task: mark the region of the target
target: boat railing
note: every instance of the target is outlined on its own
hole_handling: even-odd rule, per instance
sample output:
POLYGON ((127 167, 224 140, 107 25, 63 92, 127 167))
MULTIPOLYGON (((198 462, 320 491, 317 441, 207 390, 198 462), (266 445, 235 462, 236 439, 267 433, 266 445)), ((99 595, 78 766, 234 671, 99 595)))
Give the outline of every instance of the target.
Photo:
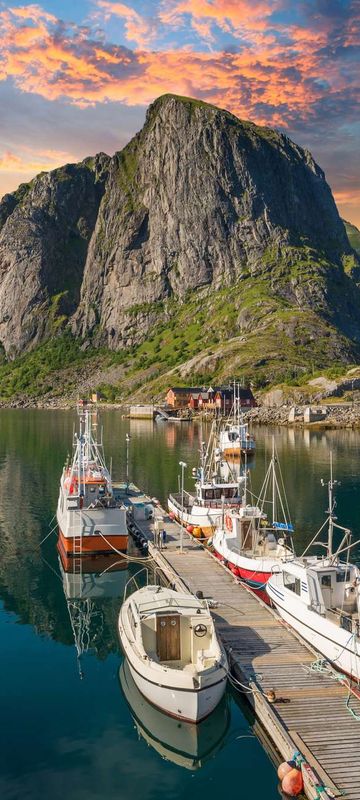
MULTIPOLYGON (((139 570, 132 576, 128 580, 125 585, 123 597, 123 603, 127 598, 129 587, 133 584, 136 588, 138 591, 141 587, 139 584, 140 575, 145 574, 146 576, 146 585, 148 585, 149 579, 149 571, 147 567, 144 567, 139 570)), ((135 592, 135 589, 131 590, 135 592)))
POLYGON ((358 638, 360 635, 360 623, 358 617, 344 610, 340 609, 324 609, 324 614, 327 619, 335 624, 339 627, 349 632, 355 634, 358 638))
POLYGON ((131 585, 134 587, 130 593, 131 594, 136 590, 138 590, 144 586, 149 586, 149 584, 153 585, 154 583, 157 584, 158 578, 159 576, 166 577, 162 571, 161 567, 154 564, 150 569, 147 567, 143 567, 137 571, 134 575, 129 578, 125 585, 123 597, 123 603, 126 600, 129 593, 129 589, 131 585), (139 579, 142 574, 145 576, 145 584, 142 582, 144 581, 139 579))

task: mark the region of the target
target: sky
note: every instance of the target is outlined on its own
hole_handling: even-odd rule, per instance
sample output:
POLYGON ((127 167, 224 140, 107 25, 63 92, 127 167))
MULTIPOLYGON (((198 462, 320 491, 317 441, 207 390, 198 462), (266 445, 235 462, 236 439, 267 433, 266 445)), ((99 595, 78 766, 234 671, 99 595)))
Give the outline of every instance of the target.
POLYGON ((37 173, 104 151, 111 155, 123 146, 143 124, 147 105, 160 95, 171 92, 201 99, 227 109, 241 118, 277 128, 311 152, 324 171, 342 216, 360 227, 360 0, 132 0, 126 3, 109 0, 43 0, 41 4, 0 1, 0 197, 37 173))

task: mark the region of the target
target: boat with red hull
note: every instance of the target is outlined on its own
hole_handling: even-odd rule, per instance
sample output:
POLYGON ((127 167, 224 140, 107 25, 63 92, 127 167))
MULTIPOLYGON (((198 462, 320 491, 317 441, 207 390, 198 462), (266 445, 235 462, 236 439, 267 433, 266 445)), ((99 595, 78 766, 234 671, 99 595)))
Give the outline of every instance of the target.
POLYGON ((245 582, 253 589, 264 592, 267 583, 276 565, 294 558, 292 539, 293 526, 287 520, 284 503, 281 497, 279 481, 276 472, 277 459, 273 445, 273 455, 266 473, 262 489, 256 506, 244 504, 240 509, 226 511, 211 540, 215 555, 220 560, 232 571, 234 575, 245 582), (264 511, 268 490, 272 487, 272 522, 268 517, 264 511), (281 512, 284 521, 276 522, 277 510, 281 512))

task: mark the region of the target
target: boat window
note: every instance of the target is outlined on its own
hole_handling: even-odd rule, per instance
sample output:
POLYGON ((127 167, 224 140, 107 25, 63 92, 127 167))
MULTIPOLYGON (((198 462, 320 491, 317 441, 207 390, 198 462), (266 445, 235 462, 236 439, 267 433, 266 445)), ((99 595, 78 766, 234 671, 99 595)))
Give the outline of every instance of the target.
POLYGON ((285 572, 283 574, 284 587, 292 591, 296 594, 300 596, 301 591, 300 586, 300 579, 289 573, 285 572))
POLYGON ((205 499, 210 500, 214 499, 214 491, 212 490, 206 490, 205 493, 205 499))
POLYGON ((321 578, 321 584, 322 586, 331 587, 331 575, 327 574, 328 575, 322 575, 321 578))
POLYGON ((350 571, 348 570, 342 570, 341 572, 337 572, 336 575, 336 582, 349 582, 351 579, 350 571))
POLYGON ((215 499, 221 499, 221 490, 222 489, 218 488, 214 490, 214 495, 215 499))

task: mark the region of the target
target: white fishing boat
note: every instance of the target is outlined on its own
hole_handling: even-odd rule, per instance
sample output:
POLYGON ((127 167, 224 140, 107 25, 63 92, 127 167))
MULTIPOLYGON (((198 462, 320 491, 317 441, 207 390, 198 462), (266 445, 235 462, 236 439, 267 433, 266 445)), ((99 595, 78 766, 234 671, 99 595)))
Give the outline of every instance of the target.
POLYGON ((73 455, 71 463, 66 463, 61 476, 57 512, 57 520, 59 528, 59 548, 65 555, 78 557, 84 555, 126 551, 128 538, 126 510, 114 497, 110 473, 105 464, 102 442, 97 442, 94 436, 94 426, 93 414, 85 407, 80 407, 79 412, 79 434, 75 433, 73 455))
POLYGON ((224 511, 211 541, 215 554, 235 575, 243 580, 256 590, 262 590, 272 573, 274 565, 294 559, 292 537, 293 529, 286 501, 281 490, 281 479, 278 475, 279 465, 273 441, 272 455, 259 496, 257 505, 246 504, 247 484, 245 484, 245 504, 238 510, 224 511), (271 518, 264 511, 270 504, 271 518), (271 500, 266 499, 271 491, 271 500))
POLYGON ((168 507, 171 516, 187 528, 188 532, 203 538, 209 537, 213 532, 222 512, 223 506, 227 509, 238 508, 242 506, 245 481, 244 475, 234 473, 229 465, 225 479, 223 467, 226 461, 217 446, 217 422, 214 421, 207 444, 202 442, 200 453, 201 459, 201 467, 193 469, 193 477, 195 481, 195 492, 189 492, 184 489, 182 476, 182 485, 177 493, 172 493, 168 499, 168 507))
POLYGON ((241 458, 242 455, 251 456, 255 454, 256 445, 254 436, 250 433, 248 424, 243 422, 242 415, 240 392, 240 385, 234 383, 234 397, 232 409, 228 419, 222 426, 219 435, 219 447, 224 456, 230 456, 234 458, 241 458))
POLYGON ((159 586, 150 585, 136 591, 124 601, 119 614, 119 634, 122 647, 132 676, 139 690, 151 703, 171 716, 190 722, 198 722, 208 716, 218 704, 225 692, 228 668, 226 654, 217 638, 212 618, 206 601, 159 586))
POLYGON ((334 481, 331 475, 328 485, 329 501, 328 518, 328 537, 325 545, 326 551, 323 556, 307 555, 310 547, 316 545, 324 545, 318 538, 321 528, 305 551, 301 558, 296 558, 293 562, 279 566, 269 579, 266 588, 269 597, 277 609, 281 617, 337 669, 358 681, 360 680, 360 635, 359 624, 360 602, 360 572, 357 566, 341 560, 340 555, 347 553, 358 541, 351 544, 351 532, 337 524, 334 514, 335 503, 333 496, 334 481), (333 538, 336 530, 341 531, 343 538, 337 550, 333 553, 333 538))
POLYGON ((136 729, 140 737, 158 753, 160 757, 181 767, 193 771, 202 767, 210 759, 214 757, 216 753, 221 747, 229 726, 230 719, 229 706, 226 695, 222 699, 212 714, 198 724, 178 720, 173 718, 156 708, 143 697, 132 678, 127 661, 124 658, 119 671, 119 678, 122 690, 131 712, 136 729))

